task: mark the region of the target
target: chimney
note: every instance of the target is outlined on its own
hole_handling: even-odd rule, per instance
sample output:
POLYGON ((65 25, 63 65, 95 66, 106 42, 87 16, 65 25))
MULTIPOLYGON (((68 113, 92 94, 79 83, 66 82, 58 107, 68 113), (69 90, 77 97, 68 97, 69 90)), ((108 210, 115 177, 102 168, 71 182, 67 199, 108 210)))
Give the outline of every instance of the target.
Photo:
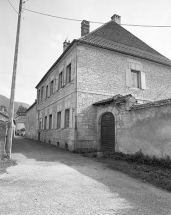
POLYGON ((115 14, 111 17, 111 21, 112 20, 116 23, 120 25, 121 23, 121 16, 120 16, 116 14, 115 14))
POLYGON ((63 44, 63 53, 65 51, 70 44, 70 41, 66 42, 68 41, 66 39, 63 44))
POLYGON ((81 37, 84 36, 89 33, 90 28, 89 21, 83 20, 81 23, 81 37))

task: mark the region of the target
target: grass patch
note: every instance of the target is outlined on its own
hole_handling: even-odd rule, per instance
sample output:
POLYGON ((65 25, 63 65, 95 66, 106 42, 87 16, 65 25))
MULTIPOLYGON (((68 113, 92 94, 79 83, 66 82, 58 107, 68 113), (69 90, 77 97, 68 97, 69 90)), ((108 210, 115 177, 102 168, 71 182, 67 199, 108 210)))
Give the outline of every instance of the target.
POLYGON ((159 187, 166 190, 171 192, 171 160, 169 157, 163 158, 156 158, 155 156, 151 157, 144 155, 140 152, 130 155, 126 155, 122 153, 117 153, 117 152, 112 154, 110 153, 104 153, 104 156, 98 160, 100 161, 107 164, 108 166, 109 167, 115 170, 118 170, 127 174, 130 176, 140 179, 149 183, 157 187, 159 187))
POLYGON ((4 160, 0 160, 0 174, 4 174, 2 173, 6 172, 6 170, 8 167, 18 165, 15 163, 17 162, 11 159, 2 159, 4 160))

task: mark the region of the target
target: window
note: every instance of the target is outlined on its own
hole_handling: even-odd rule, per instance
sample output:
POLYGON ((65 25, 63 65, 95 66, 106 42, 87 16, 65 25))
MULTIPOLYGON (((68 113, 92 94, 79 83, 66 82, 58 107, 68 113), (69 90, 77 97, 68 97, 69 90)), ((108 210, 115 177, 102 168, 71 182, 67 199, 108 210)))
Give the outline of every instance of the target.
POLYGON ((41 103, 43 100, 43 96, 44 86, 42 86, 41 91, 41 103))
POLYGON ((46 130, 47 126, 47 116, 45 116, 44 125, 44 130, 46 130))
POLYGON ((61 128, 61 112, 58 112, 57 115, 57 129, 61 128))
POLYGON ((71 63, 67 66, 66 71, 66 84, 71 82, 71 63))
POLYGON ((63 73, 62 71, 59 75, 59 79, 58 90, 62 88, 63 82, 63 73))
POLYGON ((141 84, 140 75, 140 71, 132 70, 131 71, 131 77, 132 83, 132 87, 136 88, 140 88, 141 86, 140 82, 141 84))
POLYGON ((69 124, 70 114, 70 109, 66 109, 65 112, 65 128, 69 128, 69 124))
POLYGON ((50 84, 50 96, 54 94, 53 93, 54 81, 52 80, 50 84))
POLYGON ((144 70, 143 65, 141 64, 142 63, 131 59, 128 59, 129 64, 129 68, 126 71, 126 86, 129 87, 138 89, 142 89, 145 90, 146 88, 146 74, 144 70))
POLYGON ((48 84, 46 87, 46 98, 48 98, 48 84))
POLYGON ((49 129, 52 129, 52 115, 53 114, 49 115, 49 129))

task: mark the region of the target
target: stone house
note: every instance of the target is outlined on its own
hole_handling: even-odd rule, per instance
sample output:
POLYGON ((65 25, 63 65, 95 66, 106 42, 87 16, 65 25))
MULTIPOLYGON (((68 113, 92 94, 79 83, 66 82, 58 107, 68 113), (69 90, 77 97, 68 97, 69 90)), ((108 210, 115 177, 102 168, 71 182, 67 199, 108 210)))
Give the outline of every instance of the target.
POLYGON ((113 150, 117 149, 117 129, 123 120, 118 112, 117 108, 113 106, 106 106, 103 102, 103 110, 99 111, 100 107, 98 102, 114 99, 114 103, 119 100, 122 104, 122 96, 124 96, 124 101, 129 105, 132 99, 132 105, 136 101, 141 104, 157 100, 171 97, 171 87, 170 83, 171 77, 171 61, 153 49, 121 26, 121 17, 117 15, 113 15, 110 21, 93 31, 89 33, 89 22, 84 20, 81 22, 81 38, 73 40, 71 43, 65 41, 63 45, 64 49, 63 53, 51 67, 36 86, 37 92, 37 131, 39 131, 39 137, 41 141, 67 148, 71 150, 84 147, 85 148, 91 147, 100 149, 104 145, 110 142, 114 142, 112 148, 113 150), (102 123, 105 132, 107 122, 111 124, 113 134, 104 133, 103 139, 110 136, 107 143, 102 143, 101 132, 102 123))

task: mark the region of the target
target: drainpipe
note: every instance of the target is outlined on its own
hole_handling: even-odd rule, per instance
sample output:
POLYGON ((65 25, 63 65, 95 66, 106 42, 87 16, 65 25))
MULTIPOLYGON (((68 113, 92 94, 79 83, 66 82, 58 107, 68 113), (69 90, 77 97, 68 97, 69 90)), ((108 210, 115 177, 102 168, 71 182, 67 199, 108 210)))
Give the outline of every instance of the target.
POLYGON ((75 87, 76 99, 75 114, 75 126, 74 139, 75 139, 74 142, 74 151, 76 149, 77 143, 77 136, 78 138, 77 132, 77 75, 78 77, 77 72, 77 50, 78 44, 77 42, 76 49, 76 76, 75 77, 76 81, 75 85, 76 85, 75 87))

